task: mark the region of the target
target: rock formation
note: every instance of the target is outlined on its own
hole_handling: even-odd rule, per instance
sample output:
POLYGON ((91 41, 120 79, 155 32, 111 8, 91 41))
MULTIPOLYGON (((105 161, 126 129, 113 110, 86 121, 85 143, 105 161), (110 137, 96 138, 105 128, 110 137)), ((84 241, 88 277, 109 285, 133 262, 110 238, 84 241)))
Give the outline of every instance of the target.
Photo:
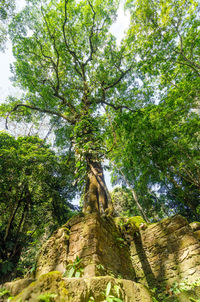
POLYGON ((200 223, 194 223, 189 225, 186 219, 179 215, 165 219, 160 222, 148 225, 140 217, 126 218, 113 218, 106 216, 102 217, 97 213, 81 214, 74 217, 61 228, 57 230, 43 246, 37 261, 37 269, 33 277, 4 284, 15 297, 10 301, 60 301, 85 302, 118 301, 129 302, 178 301, 182 302, 195 301, 200 298, 199 288, 200 282, 200 244, 199 239, 200 223), (181 284, 185 286, 184 290, 176 291, 172 289, 176 283, 176 287, 181 284))

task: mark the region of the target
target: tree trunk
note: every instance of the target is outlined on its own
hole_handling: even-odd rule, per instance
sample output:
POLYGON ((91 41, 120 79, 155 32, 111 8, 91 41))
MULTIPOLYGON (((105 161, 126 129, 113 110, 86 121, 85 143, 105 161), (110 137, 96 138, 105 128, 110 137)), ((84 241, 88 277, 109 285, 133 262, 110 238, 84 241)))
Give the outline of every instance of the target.
POLYGON ((84 202, 83 212, 86 213, 96 212, 103 213, 107 213, 112 214, 113 210, 113 208, 111 198, 104 179, 103 170, 102 166, 100 162, 91 162, 91 160, 88 164, 88 169, 86 185, 85 191, 84 202))

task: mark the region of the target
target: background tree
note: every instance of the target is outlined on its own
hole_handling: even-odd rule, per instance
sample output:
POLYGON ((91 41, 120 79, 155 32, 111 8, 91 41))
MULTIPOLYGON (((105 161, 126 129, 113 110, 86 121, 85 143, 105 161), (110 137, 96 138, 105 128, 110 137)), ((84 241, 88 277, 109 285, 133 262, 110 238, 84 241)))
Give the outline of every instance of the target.
POLYGON ((76 192, 76 188, 72 186, 73 178, 72 168, 74 164, 73 158, 67 158, 67 155, 63 158, 56 156, 54 152, 37 137, 18 137, 17 139, 1 131, 0 136, 0 172, 1 176, 0 187, 0 257, 0 269, 3 279, 8 275, 12 276, 11 272, 16 273, 16 266, 20 258, 22 251, 27 249, 28 245, 36 242, 47 229, 51 232, 57 227, 64 223, 72 214, 68 203, 74 198, 76 192))
POLYGON ((125 187, 121 188, 122 187, 116 187, 111 193, 111 195, 116 214, 119 216, 130 216, 141 215, 141 213, 140 213, 135 205, 135 202, 132 195, 131 191, 125 187))
POLYGON ((125 2, 131 14, 131 23, 126 38, 126 42, 132 50, 133 54, 137 54, 137 73, 139 80, 138 91, 142 91, 145 86, 149 94, 145 97, 157 105, 147 106, 134 112, 127 111, 122 113, 110 112, 110 117, 113 121, 113 125, 108 134, 108 147, 115 141, 118 148, 113 148, 109 158, 114 162, 115 172, 118 182, 128 182, 137 194, 140 204, 152 219, 157 211, 163 215, 168 215, 176 212, 180 212, 192 219, 199 217, 199 121, 199 89, 200 85, 199 68, 200 41, 199 36, 199 2, 195 1, 148 1, 130 1, 125 2), (160 212, 160 206, 165 210, 160 212))
POLYGON ((200 140, 199 134, 200 124, 199 115, 187 108, 187 104, 183 104, 183 100, 166 100, 166 101, 158 105, 151 105, 134 113, 124 113, 124 116, 120 115, 120 123, 116 120, 115 135, 118 148, 114 149, 110 153, 110 158, 115 164, 113 182, 128 182, 130 187, 134 188, 137 193, 139 201, 149 218, 155 218, 160 211, 161 216, 179 212, 191 219, 198 219, 199 214, 200 180, 199 160, 200 140))
POLYGON ((127 0, 127 6, 130 10, 131 16, 131 24, 129 34, 128 42, 132 44, 133 50, 138 53, 139 69, 143 76, 145 82, 155 88, 157 88, 155 92, 155 97, 160 98, 159 100, 168 95, 169 91, 174 94, 174 98, 177 98, 177 94, 186 100, 187 99, 190 103, 199 102, 199 87, 200 67, 199 62, 200 44, 199 19, 200 5, 198 1, 188 0, 179 0, 175 2, 171 0, 164 1, 160 0, 156 0, 146 1, 148 0, 137 1, 127 0))
POLYGON ((3 50, 5 46, 5 44, 7 37, 8 23, 10 19, 14 12, 15 6, 15 1, 13 0, 1 0, 0 5, 0 50, 3 50))

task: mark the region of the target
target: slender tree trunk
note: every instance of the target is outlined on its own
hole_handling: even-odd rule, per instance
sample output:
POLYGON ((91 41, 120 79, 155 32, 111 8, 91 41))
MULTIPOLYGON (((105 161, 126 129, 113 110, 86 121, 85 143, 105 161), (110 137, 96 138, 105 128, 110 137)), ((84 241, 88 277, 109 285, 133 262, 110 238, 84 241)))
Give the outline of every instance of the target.
POLYGON ((127 184, 128 185, 131 192, 134 200, 135 200, 136 205, 138 209, 141 214, 141 215, 146 222, 149 222, 149 220, 144 211, 141 205, 140 205, 138 197, 135 191, 132 187, 131 185, 125 176, 122 170, 116 167, 121 174, 124 179, 124 180, 127 184))
POLYGON ((23 199, 23 197, 25 185, 23 185, 20 195, 20 196, 18 200, 17 204, 15 208, 12 212, 9 219, 6 230, 4 238, 4 243, 8 237, 10 230, 12 226, 12 224, 15 218, 15 216, 20 206, 23 199))
POLYGON ((149 220, 146 215, 142 207, 139 202, 137 195, 134 189, 128 184, 134 199, 139 210, 142 216, 146 222, 149 222, 149 220))
POLYGON ((4 238, 4 242, 7 240, 10 230, 12 226, 12 224, 15 218, 15 216, 19 208, 21 201, 21 199, 19 199, 17 205, 14 210, 13 210, 11 215, 10 216, 6 229, 5 235, 4 238))

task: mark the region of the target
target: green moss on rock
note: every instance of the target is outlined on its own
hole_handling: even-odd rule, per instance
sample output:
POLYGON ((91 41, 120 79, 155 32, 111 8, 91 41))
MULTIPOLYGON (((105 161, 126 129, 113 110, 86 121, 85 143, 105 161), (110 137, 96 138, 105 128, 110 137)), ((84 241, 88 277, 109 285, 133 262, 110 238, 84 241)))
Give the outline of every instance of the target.
POLYGON ((15 297, 11 300, 12 302, 17 301, 15 302, 22 301, 20 302, 29 301, 31 302, 40 301, 40 296, 42 295, 55 294, 55 298, 51 298, 54 299, 51 301, 58 301, 62 302, 67 301, 65 302, 70 301, 66 287, 65 289, 65 284, 62 278, 62 274, 60 272, 54 271, 40 276, 36 281, 32 283, 20 293, 15 297))
POLYGON ((111 287, 110 294, 115 295, 115 286, 117 285, 120 291, 123 302, 152 302, 151 293, 142 285, 129 280, 120 279, 116 279, 112 277, 108 276, 103 277, 83 278, 63 278, 60 272, 50 272, 50 273, 42 275, 37 281, 31 284, 18 295, 12 299, 12 302, 23 302, 27 301, 32 302, 36 302, 41 300, 41 297, 48 297, 52 299, 49 301, 62 302, 88 302, 91 297, 93 297, 95 302, 100 302, 105 301, 106 294, 106 290, 108 283, 111 283, 111 287))
POLYGON ((141 216, 135 216, 131 217, 116 217, 114 220, 116 225, 121 232, 124 233, 132 235, 137 232, 139 231, 140 227, 144 227, 146 228, 147 226, 146 222, 144 220, 141 216))

